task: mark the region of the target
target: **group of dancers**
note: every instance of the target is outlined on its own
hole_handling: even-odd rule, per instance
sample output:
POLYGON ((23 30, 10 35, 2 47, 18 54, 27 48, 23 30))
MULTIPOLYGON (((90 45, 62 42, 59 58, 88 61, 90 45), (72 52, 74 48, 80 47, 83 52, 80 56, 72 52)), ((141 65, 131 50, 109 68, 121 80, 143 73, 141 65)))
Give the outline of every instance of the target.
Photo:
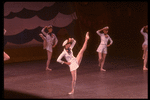
MULTIPOLYGON (((89 38, 89 33, 88 31, 85 35, 85 40, 83 45, 76 57, 73 55, 73 51, 72 50, 76 43, 76 40, 73 38, 69 38, 65 40, 62 44, 62 45, 64 48, 64 49, 57 59, 57 62, 62 63, 60 64, 65 64, 69 66, 72 78, 72 85, 71 83, 72 90, 67 94, 74 94, 74 92, 77 76, 77 70, 79 67, 83 57, 84 51, 86 50, 88 41, 90 37, 89 38), (63 61, 62 58, 65 57, 66 61, 63 61)), ((46 26, 40 31, 43 32, 38 35, 43 39, 43 48, 47 50, 47 55, 46 70, 53 71, 49 67, 52 55, 53 49, 57 44, 58 42, 58 40, 55 34, 51 32, 53 31, 53 25, 48 25, 50 26, 46 26), (47 31, 49 32, 45 32, 45 29, 49 30, 47 31)), ((100 67, 100 71, 107 71, 103 68, 105 60, 107 53, 107 46, 108 48, 111 44, 112 46, 113 41, 108 34, 109 27, 107 26, 101 29, 96 31, 96 33, 100 36, 101 40, 100 44, 97 49, 96 51, 98 52, 98 66, 100 67), (110 42, 111 43, 107 44, 109 40, 110 42)), ((144 59, 143 64, 143 70, 149 70, 146 67, 147 63, 148 53, 148 25, 147 25, 143 27, 140 32, 144 37, 144 43, 142 44, 143 52, 143 56, 142 58, 144 59)), ((9 55, 4 52, 4 61, 10 59, 9 55)), ((6 31, 4 28, 4 33, 5 35, 6 31)))

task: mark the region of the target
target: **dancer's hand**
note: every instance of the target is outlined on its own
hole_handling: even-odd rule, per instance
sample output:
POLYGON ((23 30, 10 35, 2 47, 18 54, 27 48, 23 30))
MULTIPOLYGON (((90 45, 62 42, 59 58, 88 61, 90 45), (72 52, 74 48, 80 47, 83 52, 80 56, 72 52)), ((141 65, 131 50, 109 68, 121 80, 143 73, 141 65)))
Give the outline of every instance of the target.
POLYGON ((53 45, 52 48, 55 48, 56 45, 53 45))
POLYGON ((72 38, 67 39, 70 41, 68 42, 73 42, 74 39, 72 38))
POLYGON ((109 45, 111 44, 107 45, 107 47, 111 46, 109 45))
POLYGON ((63 62, 67 65, 70 65, 72 63, 70 62, 63 62))

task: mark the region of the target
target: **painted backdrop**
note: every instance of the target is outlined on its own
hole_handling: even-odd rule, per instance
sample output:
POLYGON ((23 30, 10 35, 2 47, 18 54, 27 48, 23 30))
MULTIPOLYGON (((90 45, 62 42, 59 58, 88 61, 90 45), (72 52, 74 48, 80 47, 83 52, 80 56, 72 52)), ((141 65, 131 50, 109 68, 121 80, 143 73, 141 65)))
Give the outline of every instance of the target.
POLYGON ((53 33, 57 34, 61 29, 65 30, 70 36, 74 37, 74 27, 76 19, 77 19, 75 9, 73 8, 73 4, 70 2, 5 2, 4 5, 4 27, 7 31, 5 35, 4 36, 4 46, 7 47, 15 47, 32 46, 42 45, 42 41, 44 41, 40 38, 39 33, 41 33, 41 29, 45 26, 48 26, 49 24, 53 25, 53 33))

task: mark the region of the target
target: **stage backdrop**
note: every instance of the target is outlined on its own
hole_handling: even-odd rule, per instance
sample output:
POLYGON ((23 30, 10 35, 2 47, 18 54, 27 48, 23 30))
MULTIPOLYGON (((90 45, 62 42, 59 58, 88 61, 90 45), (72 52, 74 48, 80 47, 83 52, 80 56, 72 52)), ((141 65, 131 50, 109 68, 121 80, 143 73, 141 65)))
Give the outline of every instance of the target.
POLYGON ((43 41, 40 37, 39 35, 41 31, 44 26, 53 25, 53 32, 59 39, 58 44, 59 44, 55 49, 56 52, 54 53, 55 55, 58 50, 58 49, 62 49, 62 47, 60 47, 62 43, 66 38, 66 36, 74 37, 74 27, 76 23, 76 19, 77 19, 75 10, 73 6, 72 2, 5 2, 4 5, 4 27, 7 31, 5 35, 4 36, 4 51, 9 55, 11 59, 5 62, 14 62, 30 60, 35 59, 45 59, 47 55, 45 50, 43 50, 43 41))

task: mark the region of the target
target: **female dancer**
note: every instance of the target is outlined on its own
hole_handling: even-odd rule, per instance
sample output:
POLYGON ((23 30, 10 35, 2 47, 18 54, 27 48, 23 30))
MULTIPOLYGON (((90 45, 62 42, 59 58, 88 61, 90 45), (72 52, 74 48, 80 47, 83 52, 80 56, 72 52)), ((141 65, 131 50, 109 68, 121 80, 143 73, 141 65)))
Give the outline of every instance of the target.
POLYGON ((107 47, 109 47, 113 42, 109 35, 107 34, 108 32, 109 27, 107 26, 95 32, 101 37, 101 42, 98 48, 97 49, 98 54, 99 58, 98 60, 99 62, 98 66, 100 67, 100 71, 105 71, 107 70, 103 69, 103 67, 105 60, 107 52, 107 47), (107 44, 108 40, 110 40, 110 44, 108 46, 107 44), (103 33, 100 33, 100 31, 103 31, 103 33))
POLYGON ((53 48, 57 45, 58 41, 58 40, 55 34, 53 33, 52 32, 52 25, 48 25, 50 26, 45 26, 41 31, 43 34, 39 34, 40 36, 43 40, 43 48, 47 50, 47 55, 48 57, 46 65, 46 70, 52 71, 50 70, 53 70, 49 68, 49 66, 52 54, 52 48, 53 48), (48 33, 47 34, 44 30, 47 28, 48 29, 48 33), (44 34, 45 36, 42 35, 44 34))
POLYGON ((146 67, 147 63, 148 53, 148 25, 147 25, 143 27, 140 32, 141 32, 141 33, 144 37, 144 41, 142 45, 143 51, 143 57, 142 58, 144 59, 143 70, 148 70, 146 67), (145 33, 144 31, 145 28, 145 33))
MULTIPOLYGON (((4 61, 5 61, 10 59, 10 56, 4 52, 4 61)), ((4 33, 5 35, 6 31, 4 28, 4 33)))
POLYGON ((87 32, 85 38, 85 40, 83 46, 79 52, 77 56, 78 57, 74 57, 73 52, 72 50, 76 43, 76 42, 77 41, 72 38, 70 38, 64 41, 62 45, 63 47, 64 45, 64 49, 63 51, 59 56, 57 59, 57 63, 58 61, 59 63, 68 65, 70 67, 70 71, 72 76, 72 91, 67 94, 74 94, 74 90, 76 82, 77 76, 77 69, 79 66, 81 62, 83 55, 83 54, 87 47, 87 43, 89 38, 89 32, 87 32), (65 58, 67 61, 67 62, 61 60, 64 56, 65 58))

